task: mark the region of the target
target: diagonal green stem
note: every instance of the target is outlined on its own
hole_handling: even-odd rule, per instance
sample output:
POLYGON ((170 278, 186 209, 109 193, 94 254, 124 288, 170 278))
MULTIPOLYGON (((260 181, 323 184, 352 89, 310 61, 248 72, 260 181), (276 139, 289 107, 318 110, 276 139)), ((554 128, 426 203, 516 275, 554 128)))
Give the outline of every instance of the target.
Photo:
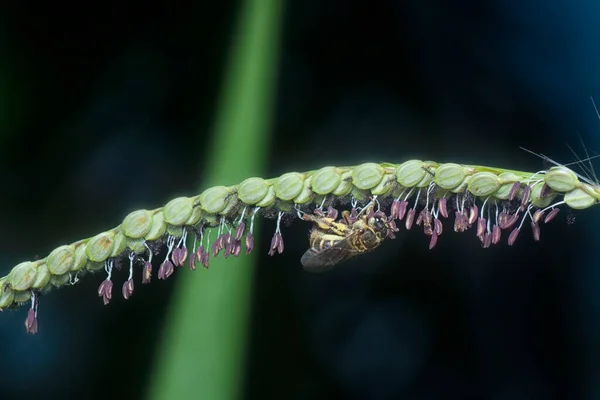
MULTIPOLYGON (((231 399, 240 397, 244 374, 245 355, 251 299, 254 259, 252 255, 233 259, 213 258, 209 271, 199 269, 177 282, 176 294, 165 326, 162 346, 159 350, 150 382, 148 396, 154 399, 182 399, 186 398, 231 399)), ((260 175, 266 165, 275 81, 277 70, 280 16, 282 3, 277 0, 246 0, 241 11, 224 80, 224 86, 215 128, 213 146, 207 150, 209 172, 202 188, 217 183, 236 182, 252 174, 260 175)))

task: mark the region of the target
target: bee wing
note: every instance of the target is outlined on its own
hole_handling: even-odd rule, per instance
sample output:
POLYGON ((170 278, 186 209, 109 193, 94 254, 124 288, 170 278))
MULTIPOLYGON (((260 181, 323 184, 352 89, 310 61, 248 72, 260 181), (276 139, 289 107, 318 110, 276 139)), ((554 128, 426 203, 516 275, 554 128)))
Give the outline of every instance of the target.
POLYGON ((332 269, 339 263, 355 255, 356 253, 352 247, 348 237, 335 243, 331 246, 320 250, 313 248, 308 249, 303 255, 301 259, 301 262, 305 270, 311 272, 324 272, 332 269))

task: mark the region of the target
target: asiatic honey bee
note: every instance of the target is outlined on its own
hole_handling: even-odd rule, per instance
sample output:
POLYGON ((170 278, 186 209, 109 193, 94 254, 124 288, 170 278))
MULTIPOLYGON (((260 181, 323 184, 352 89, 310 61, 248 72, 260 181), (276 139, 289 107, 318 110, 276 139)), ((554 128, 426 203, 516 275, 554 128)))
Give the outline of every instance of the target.
POLYGON ((304 219, 314 224, 309 237, 310 248, 302 255, 301 262, 305 270, 313 272, 323 272, 331 269, 340 263, 362 253, 370 252, 380 246, 383 241, 392 229, 384 213, 380 212, 373 212, 373 205, 369 205, 356 219, 352 218, 349 211, 343 211, 341 220, 336 221, 332 218, 317 215, 305 214, 304 219))

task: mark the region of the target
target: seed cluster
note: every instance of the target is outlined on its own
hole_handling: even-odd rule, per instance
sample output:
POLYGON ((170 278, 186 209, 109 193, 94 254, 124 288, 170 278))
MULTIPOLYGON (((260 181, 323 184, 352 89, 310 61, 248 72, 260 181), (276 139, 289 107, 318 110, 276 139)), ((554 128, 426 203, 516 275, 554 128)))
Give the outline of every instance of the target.
POLYGON ((461 233, 473 226, 484 248, 499 242, 503 231, 509 231, 508 244, 513 246, 525 222, 530 222, 535 240, 539 240, 541 222, 547 223, 555 217, 561 205, 575 209, 585 209, 600 201, 600 188, 591 182, 583 181, 569 168, 559 165, 543 171, 531 173, 495 168, 416 160, 411 160, 401 164, 367 163, 352 167, 329 166, 305 173, 291 172, 274 179, 250 178, 237 185, 211 187, 195 197, 180 197, 155 210, 137 210, 126 216, 121 225, 90 238, 56 248, 46 258, 20 263, 5 277, 0 278, 0 310, 27 303, 31 305, 25 324, 28 333, 36 333, 39 297, 53 287, 75 284, 86 272, 105 270, 106 277, 97 290, 105 305, 112 299, 113 272, 116 262, 128 265, 129 275, 122 286, 121 292, 125 300, 132 296, 134 289, 134 270, 141 267, 141 284, 150 283, 153 273, 152 257, 166 247, 167 252, 157 271, 157 279, 168 279, 176 268, 187 264, 193 270, 199 265, 208 268, 210 258, 222 253, 224 257, 237 257, 244 247, 247 254, 254 248, 253 228, 256 217, 276 218, 276 228, 268 250, 270 256, 284 251, 284 242, 280 227, 282 219, 292 219, 304 212, 325 213, 331 217, 339 213, 333 206, 351 204, 354 212, 357 204, 376 199, 390 212, 385 214, 392 220, 404 221, 405 229, 411 229, 415 225, 422 226, 426 235, 430 236, 430 248, 434 247, 443 230, 442 219, 454 213, 454 230, 461 233), (210 243, 210 230, 217 230, 216 240, 210 243), (188 238, 193 238, 193 246, 188 248, 188 238))

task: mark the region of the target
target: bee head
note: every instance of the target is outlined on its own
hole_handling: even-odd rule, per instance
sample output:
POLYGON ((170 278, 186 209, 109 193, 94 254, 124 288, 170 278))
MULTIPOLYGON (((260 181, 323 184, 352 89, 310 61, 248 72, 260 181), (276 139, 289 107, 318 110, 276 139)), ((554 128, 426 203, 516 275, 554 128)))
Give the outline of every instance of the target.
POLYGON ((383 215, 376 215, 371 219, 370 224, 376 232, 387 232, 387 218, 383 215))

